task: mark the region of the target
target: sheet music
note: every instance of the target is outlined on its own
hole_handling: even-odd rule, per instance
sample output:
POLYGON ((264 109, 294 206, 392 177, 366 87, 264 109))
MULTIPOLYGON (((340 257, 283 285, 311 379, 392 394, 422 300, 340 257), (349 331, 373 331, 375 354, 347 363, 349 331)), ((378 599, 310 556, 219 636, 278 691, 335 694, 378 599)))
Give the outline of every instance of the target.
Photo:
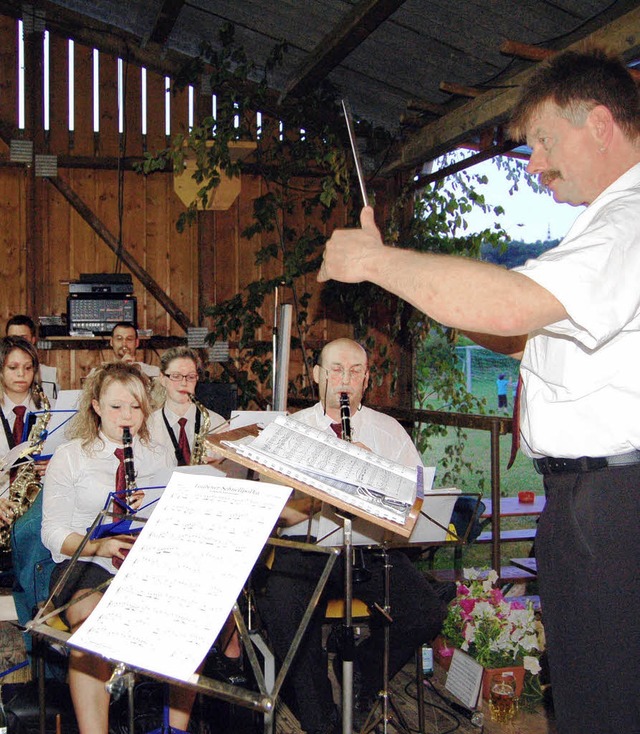
POLYGON ((343 498, 352 504, 379 516, 398 522, 404 522, 415 499, 417 479, 421 472, 389 460, 288 417, 279 417, 262 431, 259 436, 248 441, 229 443, 237 452, 265 466, 343 498))
POLYGON ((285 504, 292 489, 279 485, 175 472, 150 518, 124 563, 91 616, 69 640, 70 644, 115 660, 185 682, 194 673, 218 635, 285 504))

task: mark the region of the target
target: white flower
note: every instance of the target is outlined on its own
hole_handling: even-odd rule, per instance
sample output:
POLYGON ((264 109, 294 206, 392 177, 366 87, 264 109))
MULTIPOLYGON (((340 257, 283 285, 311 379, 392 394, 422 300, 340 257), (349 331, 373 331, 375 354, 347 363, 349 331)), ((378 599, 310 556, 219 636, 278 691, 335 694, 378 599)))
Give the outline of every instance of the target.
POLYGON ((541 667, 538 658, 531 656, 525 656, 523 660, 523 665, 525 669, 533 675, 537 675, 541 671, 541 667))
POLYGON ((479 569, 475 568, 464 568, 463 571, 463 577, 471 582, 479 578, 480 573, 479 569))
POLYGON ((493 587, 498 580, 498 576, 497 572, 493 569, 491 569, 488 574, 486 580, 483 581, 482 586, 484 591, 488 593, 493 587))

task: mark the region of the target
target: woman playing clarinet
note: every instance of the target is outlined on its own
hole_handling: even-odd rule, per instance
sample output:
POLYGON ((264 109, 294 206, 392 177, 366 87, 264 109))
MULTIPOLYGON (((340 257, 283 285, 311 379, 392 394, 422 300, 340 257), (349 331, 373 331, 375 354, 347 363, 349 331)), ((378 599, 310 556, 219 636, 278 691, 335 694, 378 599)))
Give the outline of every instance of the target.
MULTIPOLYGON (((57 564, 50 581, 53 589, 98 513, 103 509, 110 493, 126 487, 125 458, 123 454, 123 434, 127 428, 132 437, 131 448, 137 487, 145 487, 158 471, 173 465, 173 457, 150 441, 147 423, 151 410, 148 378, 134 366, 123 363, 110 363, 96 369, 86 383, 70 431, 71 440, 58 448, 51 460, 44 480, 42 539, 57 564)), ((83 652, 72 649, 69 664, 69 682, 80 734, 108 734, 109 695, 104 688, 111 671, 107 662, 83 652)), ((53 600, 58 607, 107 581, 116 571, 112 559, 123 560, 133 540, 126 536, 107 536, 87 543, 69 579, 53 600)), ((101 593, 95 592, 65 610, 61 615, 73 633, 91 613, 101 598, 101 593)), ((172 726, 186 730, 191 700, 180 690, 172 701, 175 705, 171 713, 172 726)), ((132 508, 140 507, 145 493, 135 491, 125 499, 132 508)))

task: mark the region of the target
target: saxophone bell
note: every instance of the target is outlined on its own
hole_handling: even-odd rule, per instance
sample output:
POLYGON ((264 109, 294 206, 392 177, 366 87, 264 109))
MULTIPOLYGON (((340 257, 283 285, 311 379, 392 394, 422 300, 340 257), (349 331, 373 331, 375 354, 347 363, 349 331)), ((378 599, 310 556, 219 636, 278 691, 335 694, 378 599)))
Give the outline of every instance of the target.
POLYGON ((190 394, 189 397, 191 401, 195 406, 200 415, 200 426, 195 436, 193 447, 191 454, 190 465, 199 465, 205 463, 206 447, 206 437, 210 430, 211 422, 208 410, 200 401, 198 401, 194 394, 190 394))

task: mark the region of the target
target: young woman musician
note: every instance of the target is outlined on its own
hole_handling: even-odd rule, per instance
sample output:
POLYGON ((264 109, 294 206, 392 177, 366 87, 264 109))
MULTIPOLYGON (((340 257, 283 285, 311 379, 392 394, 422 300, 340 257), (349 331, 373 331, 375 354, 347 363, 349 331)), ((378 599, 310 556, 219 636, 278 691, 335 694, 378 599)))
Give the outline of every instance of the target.
MULTIPOLYGON (((214 432, 217 426, 226 426, 225 418, 203 406, 197 406, 192 401, 199 376, 200 360, 196 351, 187 347, 175 347, 166 351, 161 358, 161 374, 155 381, 161 385, 164 394, 160 396, 161 407, 152 414, 149 424, 152 440, 165 447, 168 453, 174 456, 178 466, 192 464, 194 451, 202 456, 196 463, 219 464, 220 459, 208 456, 196 444, 204 438, 203 431, 206 419, 202 414, 202 409, 206 410, 208 415, 209 431, 214 432)), ((231 615, 220 635, 222 653, 215 662, 223 679, 232 683, 240 682, 242 678, 239 661, 242 654, 239 638, 231 615)))
MULTIPOLYGON (((22 441, 22 429, 28 413, 37 410, 41 407, 39 393, 36 387, 39 370, 38 354, 33 344, 21 337, 12 336, 0 338, 0 403, 2 427, 0 431, 0 458, 4 457, 10 449, 22 441)), ((14 504, 6 496, 10 481, 9 472, 0 476, 0 525, 10 524, 13 519, 14 504)))
MULTIPOLYGON (((104 506, 109 494, 116 489, 116 477, 120 459, 115 452, 123 447, 123 429, 128 428, 132 438, 132 447, 137 486, 144 487, 158 470, 173 466, 172 456, 151 442, 147 423, 151 410, 148 378, 134 366, 123 363, 110 363, 96 369, 85 384, 78 411, 70 428, 71 440, 58 448, 51 460, 44 480, 42 539, 57 564, 51 579, 52 590, 70 562, 69 558, 79 546, 87 529, 104 506)), ((80 734, 108 734, 109 696, 104 685, 111 673, 109 663, 74 649, 70 655, 69 682, 80 734)), ((116 572, 111 558, 123 558, 132 538, 112 536, 88 542, 68 581, 53 600, 59 606, 106 581, 116 572)), ((91 613, 101 598, 101 593, 96 592, 68 608, 62 616, 72 631, 76 630, 91 613)), ((175 705, 171 713, 172 726, 186 731, 192 696, 180 689, 172 700, 175 705)), ((138 491, 126 499, 134 509, 142 503, 144 492, 138 491)))
MULTIPOLYGON (((202 440, 207 418, 192 400, 198 380, 200 360, 195 350, 185 347, 175 347, 166 351, 161 358, 161 375, 155 380, 163 389, 160 399, 163 406, 151 416, 149 427, 153 440, 163 446, 176 457, 176 463, 181 466, 193 463, 192 458, 195 449, 198 454, 197 440, 202 440)), ((204 408, 207 412, 210 432, 225 423, 224 418, 213 411, 204 408)), ((206 454, 200 459, 206 462, 206 454)))

